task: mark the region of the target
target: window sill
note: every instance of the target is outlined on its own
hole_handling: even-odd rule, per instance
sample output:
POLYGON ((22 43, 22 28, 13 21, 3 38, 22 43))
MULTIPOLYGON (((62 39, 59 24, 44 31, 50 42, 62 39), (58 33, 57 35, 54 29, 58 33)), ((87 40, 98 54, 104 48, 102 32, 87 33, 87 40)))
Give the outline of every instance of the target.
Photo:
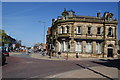
POLYGON ((87 34, 85 35, 91 36, 94 34, 87 34))
POLYGON ((108 37, 113 37, 113 35, 108 35, 108 37))
POLYGON ((65 34, 70 34, 68 33, 59 33, 60 35, 65 34))
POLYGON ((80 33, 76 33, 76 35, 83 35, 80 33))
POLYGON ((102 34, 98 34, 95 36, 102 36, 102 34))

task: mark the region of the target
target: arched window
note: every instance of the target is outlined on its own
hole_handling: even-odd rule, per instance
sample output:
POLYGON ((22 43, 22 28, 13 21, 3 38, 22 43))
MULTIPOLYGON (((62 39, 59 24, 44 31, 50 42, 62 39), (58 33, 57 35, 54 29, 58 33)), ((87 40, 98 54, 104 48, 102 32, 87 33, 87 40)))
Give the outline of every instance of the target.
POLYGON ((108 30, 108 36, 113 36, 113 29, 110 27, 108 30))

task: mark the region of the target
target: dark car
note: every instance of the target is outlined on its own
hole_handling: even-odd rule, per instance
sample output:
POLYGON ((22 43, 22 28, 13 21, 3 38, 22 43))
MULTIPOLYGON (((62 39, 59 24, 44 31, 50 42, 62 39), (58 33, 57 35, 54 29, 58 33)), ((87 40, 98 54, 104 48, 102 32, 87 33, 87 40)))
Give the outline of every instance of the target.
POLYGON ((118 59, 120 59, 120 50, 118 50, 118 59))
POLYGON ((2 51, 2 52, 5 56, 9 56, 9 52, 7 51, 2 51))
POLYGON ((4 65, 6 61, 6 57, 1 51, 0 53, 0 59, 2 63, 2 65, 4 65))
POLYGON ((120 50, 118 50, 118 55, 120 55, 120 50))

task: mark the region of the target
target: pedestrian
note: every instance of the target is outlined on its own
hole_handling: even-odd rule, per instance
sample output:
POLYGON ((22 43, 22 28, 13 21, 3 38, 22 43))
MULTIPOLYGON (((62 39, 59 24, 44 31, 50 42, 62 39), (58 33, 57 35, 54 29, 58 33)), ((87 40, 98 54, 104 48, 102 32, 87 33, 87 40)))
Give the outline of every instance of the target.
POLYGON ((50 50, 49 54, 49 58, 51 58, 51 55, 52 51, 50 50))
POLYGON ((120 50, 118 50, 118 55, 120 55, 120 50))
POLYGON ((42 51, 42 55, 44 56, 44 51, 42 51))
POLYGON ((26 54, 29 55, 29 52, 27 48, 26 50, 26 54))
POLYGON ((42 55, 42 50, 40 50, 40 55, 42 55))
POLYGON ((76 53, 76 58, 79 58, 79 53, 76 53))
POLYGON ((60 58, 61 52, 59 50, 58 55, 58 60, 60 58))

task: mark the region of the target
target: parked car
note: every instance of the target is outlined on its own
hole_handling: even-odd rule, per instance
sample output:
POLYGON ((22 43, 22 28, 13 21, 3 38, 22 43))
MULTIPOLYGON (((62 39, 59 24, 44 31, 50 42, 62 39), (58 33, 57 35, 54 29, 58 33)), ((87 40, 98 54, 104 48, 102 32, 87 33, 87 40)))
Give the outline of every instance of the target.
POLYGON ((118 50, 118 59, 120 59, 120 50, 118 50))
POLYGON ((4 65, 6 61, 6 57, 1 51, 0 53, 0 60, 2 60, 1 63, 2 61, 2 65, 4 65))
POLYGON ((2 51, 2 52, 5 56, 9 56, 9 52, 7 51, 2 51))
POLYGON ((118 55, 120 55, 120 50, 118 50, 118 55))

